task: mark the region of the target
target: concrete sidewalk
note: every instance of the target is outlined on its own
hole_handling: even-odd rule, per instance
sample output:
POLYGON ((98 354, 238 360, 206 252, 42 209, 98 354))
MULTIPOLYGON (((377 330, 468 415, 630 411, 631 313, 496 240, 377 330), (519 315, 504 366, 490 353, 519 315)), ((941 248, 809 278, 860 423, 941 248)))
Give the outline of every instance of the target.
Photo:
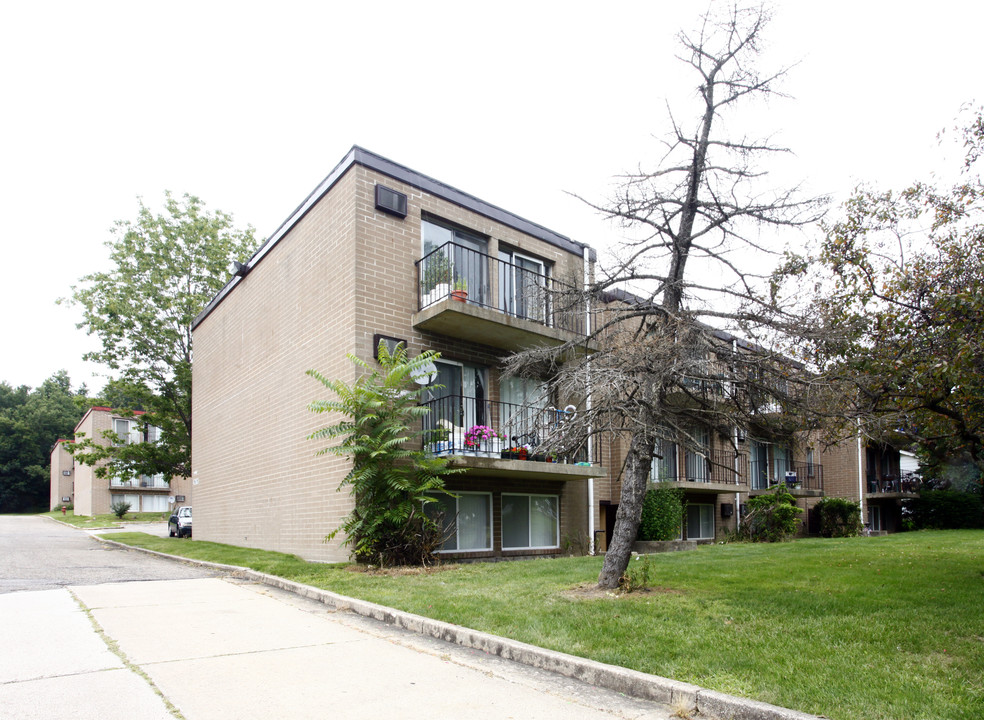
POLYGON ((10 641, 0 658, 0 705, 4 717, 97 720, 135 720, 183 717, 189 720, 274 718, 440 718, 449 717, 578 720, 605 717, 667 720, 675 709, 632 698, 364 618, 261 584, 228 578, 106 584, 0 595, 0 634, 10 641))

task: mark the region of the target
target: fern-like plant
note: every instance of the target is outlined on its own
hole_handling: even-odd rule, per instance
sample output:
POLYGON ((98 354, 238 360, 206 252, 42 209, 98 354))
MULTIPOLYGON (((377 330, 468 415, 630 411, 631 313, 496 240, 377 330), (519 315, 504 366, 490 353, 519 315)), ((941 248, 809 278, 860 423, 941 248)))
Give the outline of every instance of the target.
POLYGON ((432 351, 426 351, 411 359, 401 344, 391 356, 384 341, 378 346, 378 367, 351 354, 347 356, 362 372, 354 383, 328 379, 312 369, 307 372, 335 394, 337 399, 313 401, 308 408, 315 413, 334 412, 342 415, 340 420, 311 434, 308 439, 327 440, 330 444, 318 451, 318 455, 329 454, 350 457, 353 466, 338 488, 351 487, 356 504, 341 525, 327 534, 326 541, 343 532, 356 560, 377 565, 427 564, 440 546, 441 525, 424 511, 425 505, 433 501, 435 494, 444 492, 444 476, 461 470, 449 469, 445 458, 435 457, 422 450, 425 432, 419 429, 429 409, 419 403, 424 389, 414 383, 411 378, 440 355, 432 351))

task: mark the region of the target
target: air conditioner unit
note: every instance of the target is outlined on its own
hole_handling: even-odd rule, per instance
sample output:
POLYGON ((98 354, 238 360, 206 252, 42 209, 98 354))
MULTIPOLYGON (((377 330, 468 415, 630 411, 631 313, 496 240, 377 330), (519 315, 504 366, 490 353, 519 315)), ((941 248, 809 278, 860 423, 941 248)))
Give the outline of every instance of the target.
POLYGON ((375 208, 383 212, 402 218, 407 217, 407 195, 377 184, 375 191, 375 208))

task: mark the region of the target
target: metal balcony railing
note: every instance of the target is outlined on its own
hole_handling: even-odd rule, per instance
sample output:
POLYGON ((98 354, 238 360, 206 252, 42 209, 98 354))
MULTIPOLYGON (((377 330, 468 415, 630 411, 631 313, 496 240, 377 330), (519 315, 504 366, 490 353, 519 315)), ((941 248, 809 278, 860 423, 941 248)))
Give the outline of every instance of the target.
POLYGON ((162 477, 154 476, 142 476, 142 477, 127 481, 116 479, 112 479, 109 486, 114 489, 159 489, 170 488, 169 484, 162 477))
POLYGON ((582 336, 586 334, 586 305, 574 288, 550 276, 497 258, 453 242, 449 242, 434 250, 416 262, 418 282, 418 309, 423 309, 449 298, 459 299, 469 304, 491 309, 509 316, 568 331, 582 336))
POLYGON ((738 486, 747 484, 747 457, 743 454, 727 451, 717 451, 706 453, 698 453, 687 451, 684 460, 684 472, 681 474, 675 464, 671 467, 661 464, 654 480, 658 482, 687 482, 732 484, 738 486))
MULTIPOLYGON (((424 448, 437 455, 458 455, 553 462, 575 463, 588 461, 588 442, 569 431, 569 424, 577 412, 572 405, 563 410, 550 407, 545 408, 465 397, 458 395, 449 395, 423 403, 429 410, 422 423, 425 434, 424 448)), ((591 457, 599 458, 597 444, 591 457)))
POLYGON ((921 480, 918 475, 911 473, 902 473, 899 475, 890 475, 878 476, 872 473, 868 473, 866 478, 867 482, 867 493, 894 493, 903 492, 912 493, 919 492, 921 484, 921 480))
POLYGON ((769 463, 753 460, 749 462, 749 466, 752 490, 766 490, 780 483, 785 483, 790 486, 808 490, 823 491, 823 465, 815 463, 793 462, 779 459, 769 463))

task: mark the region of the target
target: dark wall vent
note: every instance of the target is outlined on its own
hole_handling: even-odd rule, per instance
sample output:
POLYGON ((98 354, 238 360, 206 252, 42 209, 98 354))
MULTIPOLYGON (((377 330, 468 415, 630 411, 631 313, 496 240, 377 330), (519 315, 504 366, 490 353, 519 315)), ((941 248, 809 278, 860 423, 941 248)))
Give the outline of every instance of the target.
POLYGON ((375 207, 382 212, 402 218, 407 217, 407 195, 378 184, 375 187, 375 207))

